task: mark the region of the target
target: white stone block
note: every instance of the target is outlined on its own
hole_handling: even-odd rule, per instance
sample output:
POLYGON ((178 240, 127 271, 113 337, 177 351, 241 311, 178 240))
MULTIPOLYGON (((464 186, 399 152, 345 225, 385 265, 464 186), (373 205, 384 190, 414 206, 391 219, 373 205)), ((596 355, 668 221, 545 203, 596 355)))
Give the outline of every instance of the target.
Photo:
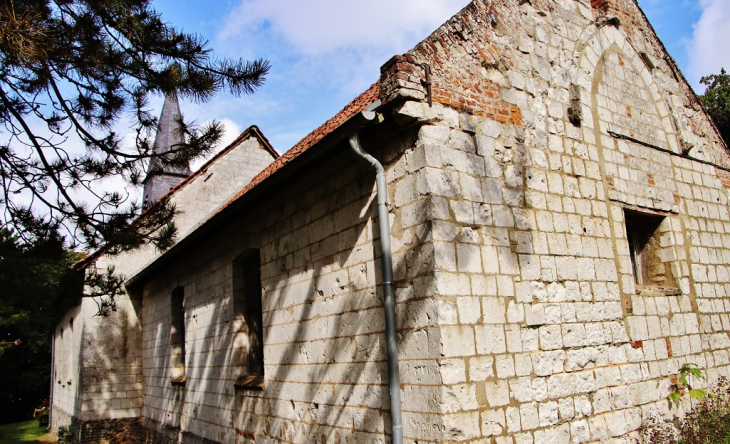
POLYGON ((558 408, 558 403, 554 401, 547 401, 549 402, 540 403, 538 407, 539 413, 539 419, 541 427, 549 426, 557 424, 559 419, 558 408))
POLYGON ((485 324, 505 324, 505 305, 504 298, 486 297, 488 298, 482 298, 483 320, 485 324))
POLYGON ((541 350, 552 350, 559 349, 563 347, 563 343, 560 325, 547 325, 539 327, 540 346, 541 350))
POLYGON ((510 300, 508 304, 507 313, 507 321, 512 324, 519 323, 523 322, 524 318, 524 311, 523 304, 516 303, 510 300))
POLYGON ((493 410, 487 410, 482 412, 481 417, 481 427, 482 435, 485 437, 497 436, 502 434, 506 425, 505 414, 503 409, 497 409, 493 410))
POLYGON ((494 371, 493 367, 494 359, 492 356, 480 356, 478 357, 473 357, 469 359, 469 377, 471 381, 478 382, 486 381, 486 379, 494 376, 494 371))
POLYGON ((496 381, 486 381, 485 387, 487 399, 489 406, 494 407, 504 406, 509 404, 509 389, 507 381, 498 380, 496 381))
POLYGON ((495 364, 497 376, 498 378, 503 379, 509 378, 515 376, 515 370, 514 361, 512 355, 500 355, 502 356, 497 356, 495 364))
POLYGON ((540 427, 539 416, 538 412, 537 403, 533 402, 528 404, 520 404, 520 413, 522 428, 524 430, 532 430, 540 427))
POLYGON ((475 327, 477 350, 479 354, 497 354, 506 352, 506 348, 504 330, 501 325, 479 325, 475 327))
POLYGON ((473 297, 461 297, 457 299, 457 303, 460 323, 465 324, 474 324, 478 322, 481 317, 480 299, 473 297))
POLYGON ((438 367, 443 383, 449 385, 461 383, 466 381, 466 368, 464 360, 460 359, 447 359, 438 361, 438 367))
POLYGON ((445 326, 441 328, 441 352, 442 356, 452 357, 459 356, 472 356, 475 352, 474 332, 472 327, 460 326, 445 326))
POLYGON ((525 315, 525 322, 527 326, 539 326, 545 324, 545 304, 526 304, 524 309, 525 315))

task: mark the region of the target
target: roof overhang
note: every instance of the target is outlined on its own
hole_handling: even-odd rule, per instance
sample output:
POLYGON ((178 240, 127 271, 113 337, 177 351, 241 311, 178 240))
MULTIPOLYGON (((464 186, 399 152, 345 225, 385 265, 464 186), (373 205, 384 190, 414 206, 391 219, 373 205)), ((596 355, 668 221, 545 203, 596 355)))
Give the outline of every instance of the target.
POLYGON ((136 285, 155 272, 165 267, 177 256, 198 243, 201 238, 218 229, 232 218, 237 216, 246 208, 279 187, 290 182, 291 178, 351 135, 372 123, 376 114, 375 110, 380 106, 380 101, 376 100, 370 104, 362 111, 358 112, 307 149, 267 177, 262 181, 224 206, 206 220, 202 222, 189 234, 125 282, 127 287, 136 285))

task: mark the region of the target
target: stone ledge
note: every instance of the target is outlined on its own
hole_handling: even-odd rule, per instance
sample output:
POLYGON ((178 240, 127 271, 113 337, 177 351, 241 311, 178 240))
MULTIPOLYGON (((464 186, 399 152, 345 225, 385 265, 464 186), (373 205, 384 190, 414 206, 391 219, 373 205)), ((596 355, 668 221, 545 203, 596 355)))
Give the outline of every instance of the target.
POLYGON ((655 286, 636 286, 636 294, 640 296, 650 297, 671 296, 679 296, 683 294, 682 290, 678 288, 655 286))

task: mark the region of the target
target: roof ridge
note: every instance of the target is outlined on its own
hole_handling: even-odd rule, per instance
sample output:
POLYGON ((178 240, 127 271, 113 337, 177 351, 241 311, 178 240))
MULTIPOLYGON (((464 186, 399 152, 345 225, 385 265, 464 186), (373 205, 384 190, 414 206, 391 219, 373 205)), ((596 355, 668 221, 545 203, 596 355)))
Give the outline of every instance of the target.
MULTIPOLYGON (((178 184, 172 188, 159 199, 146 208, 132 223, 135 223, 150 213, 152 209, 158 207, 163 200, 170 197, 198 177, 205 173, 210 166, 226 154, 230 152, 244 140, 252 135, 260 141, 266 151, 270 152, 277 160, 280 156, 278 153, 256 125, 251 125, 224 148, 209 159, 195 171, 186 177, 178 184)), ((97 249, 96 251, 85 258, 73 264, 74 267, 82 267, 92 260, 98 257, 107 250, 109 244, 105 244, 97 249)))

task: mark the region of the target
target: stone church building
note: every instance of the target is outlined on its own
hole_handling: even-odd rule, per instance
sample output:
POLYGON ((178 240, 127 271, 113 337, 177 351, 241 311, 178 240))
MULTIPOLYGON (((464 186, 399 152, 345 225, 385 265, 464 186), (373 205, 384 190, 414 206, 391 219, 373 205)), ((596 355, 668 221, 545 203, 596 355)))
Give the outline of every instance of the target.
MULTIPOLYGON (((280 157, 254 126, 193 174, 149 168, 149 206, 163 194, 177 207, 178 243, 163 253, 150 248, 112 256, 102 249, 80 264, 87 274, 101 272, 111 265, 125 278, 125 294, 108 317, 97 316, 99 298, 86 297, 58 323, 54 342, 52 426, 75 425, 81 442, 101 442, 108 430, 125 429, 150 442, 219 443, 393 443, 476 443, 525 444, 641 441, 641 428, 682 413, 690 404, 667 401, 682 364, 696 364, 706 376, 698 385, 709 385, 730 369, 730 152, 635 0, 475 0, 416 47, 384 63, 378 82, 280 157), (385 172, 375 181, 378 163, 385 172)), ((161 120, 180 111, 174 97, 169 97, 161 120)))

